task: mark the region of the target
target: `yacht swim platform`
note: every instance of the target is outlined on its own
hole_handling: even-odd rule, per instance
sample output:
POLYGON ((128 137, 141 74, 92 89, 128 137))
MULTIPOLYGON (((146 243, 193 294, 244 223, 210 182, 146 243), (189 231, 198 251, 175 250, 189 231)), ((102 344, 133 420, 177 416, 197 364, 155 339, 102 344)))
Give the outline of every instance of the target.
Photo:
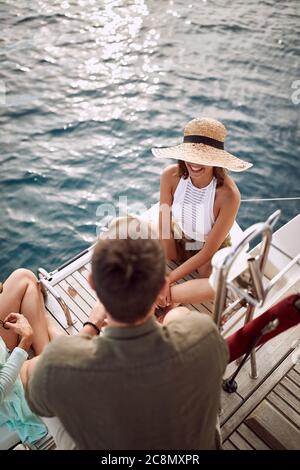
MULTIPOLYGON (((251 361, 247 360, 236 379, 238 386, 237 392, 229 394, 222 390, 220 420, 224 450, 285 449, 300 449, 300 363, 293 364, 292 360, 295 344, 300 339, 300 325, 288 330, 256 349, 256 355, 258 367, 258 378, 251 378, 251 361)), ((57 326, 70 335, 77 334, 88 317, 96 301, 96 295, 89 285, 88 279, 91 269, 92 246, 53 272, 48 274, 44 269, 38 270, 47 291, 46 308, 52 316, 57 326)), ((264 285, 268 285, 273 279, 277 280, 263 307, 255 310, 255 317, 289 294, 300 292, 300 241, 298 235, 300 231, 300 214, 273 234, 263 280, 264 285)), ((242 326, 245 320, 246 308, 236 301, 236 305, 231 314, 226 317, 226 321, 220 329, 225 338, 242 326)), ((201 304, 187 305, 188 308, 213 316, 213 302, 206 302, 201 304)), ((225 376, 230 376, 238 365, 234 362, 228 365, 225 376)), ((178 264, 169 261, 168 270, 174 269, 178 264)), ((250 251, 251 255, 256 255, 258 248, 256 247, 250 251)), ((195 275, 189 275, 186 280, 195 278, 195 275)), ((241 265, 240 272, 244 269, 241 265)))

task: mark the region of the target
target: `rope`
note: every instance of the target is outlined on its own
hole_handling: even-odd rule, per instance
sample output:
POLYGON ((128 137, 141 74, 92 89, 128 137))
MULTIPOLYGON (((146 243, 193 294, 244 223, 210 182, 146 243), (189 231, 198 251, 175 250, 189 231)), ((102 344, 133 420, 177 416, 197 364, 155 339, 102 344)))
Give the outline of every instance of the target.
POLYGON ((289 197, 285 198, 259 198, 245 199, 241 199, 241 202, 256 202, 273 201, 293 201, 300 200, 300 197, 289 197))

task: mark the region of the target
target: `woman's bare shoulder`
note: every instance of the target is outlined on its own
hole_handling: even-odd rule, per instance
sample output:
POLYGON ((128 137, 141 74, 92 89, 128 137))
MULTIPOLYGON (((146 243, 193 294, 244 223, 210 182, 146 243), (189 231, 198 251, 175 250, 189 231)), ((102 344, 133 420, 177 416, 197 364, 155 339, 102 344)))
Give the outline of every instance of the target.
POLYGON ((224 179, 224 184, 217 189, 218 196, 219 194, 220 199, 229 201, 232 203, 236 202, 235 203, 239 204, 241 196, 240 197, 240 192, 236 184, 232 178, 228 175, 226 175, 224 179))
POLYGON ((168 166, 163 170, 163 171, 161 175, 161 182, 168 185, 172 187, 175 185, 177 185, 180 178, 178 170, 178 166, 177 164, 173 164, 168 166))
POLYGON ((232 199, 239 200, 241 199, 241 195, 240 191, 235 182, 229 175, 226 175, 224 179, 224 183, 221 187, 223 194, 224 192, 224 197, 232 199))

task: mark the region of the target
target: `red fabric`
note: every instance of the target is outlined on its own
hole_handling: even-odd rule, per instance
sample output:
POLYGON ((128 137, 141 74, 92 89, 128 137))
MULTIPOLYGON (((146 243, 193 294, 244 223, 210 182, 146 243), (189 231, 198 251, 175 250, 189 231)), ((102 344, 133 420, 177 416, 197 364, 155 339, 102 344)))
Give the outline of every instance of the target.
POLYGON ((284 299, 280 302, 255 319, 249 322, 236 332, 226 339, 229 348, 230 356, 229 362, 232 362, 247 352, 255 338, 264 327, 272 320, 277 317, 279 321, 279 324, 277 328, 271 332, 265 335, 258 341, 257 346, 266 342, 270 339, 300 322, 300 313, 294 305, 295 301, 300 298, 300 294, 295 294, 284 299))

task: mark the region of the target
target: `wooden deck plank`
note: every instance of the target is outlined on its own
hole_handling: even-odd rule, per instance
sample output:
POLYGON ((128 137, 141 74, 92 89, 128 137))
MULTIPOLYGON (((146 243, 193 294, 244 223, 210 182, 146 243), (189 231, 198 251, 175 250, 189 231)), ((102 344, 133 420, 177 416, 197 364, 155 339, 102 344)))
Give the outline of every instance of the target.
POLYGON ((295 383, 299 388, 300 386, 300 376, 296 371, 292 369, 288 374, 289 375, 287 375, 289 379, 295 383))
POLYGON ((299 387, 287 377, 285 377, 281 380, 280 384, 290 392, 295 398, 299 399, 299 387))
POLYGON ((74 325, 76 329, 81 328, 81 325, 78 327, 78 322, 80 322, 80 324, 84 323, 87 319, 88 315, 83 311, 80 308, 60 285, 57 285, 56 288, 59 293, 71 311, 73 315, 77 320, 77 321, 74 325))
POLYGON ((193 308, 194 309, 202 313, 203 313, 207 314, 211 316, 212 314, 213 313, 209 310, 208 309, 204 303, 202 304, 197 304, 193 303, 195 304, 191 304, 193 308))
POLYGON ((72 275, 80 284, 83 288, 87 290, 94 299, 95 300, 97 301, 97 296, 96 292, 92 289, 87 280, 79 271, 75 271, 72 275))
POLYGON ((242 404, 244 400, 240 397, 238 393, 236 393, 230 394, 222 390, 221 393, 221 406, 220 421, 221 425, 236 411, 237 411, 242 404))
POLYGON ((296 450, 300 448, 300 431, 289 421, 274 407, 268 402, 265 399, 251 414, 246 420, 247 425, 257 434, 274 450, 296 450))
POLYGON ((91 266, 91 262, 87 263, 83 266, 85 267, 87 271, 91 273, 91 269, 92 271, 91 266))
POLYGON ((221 326, 221 333, 225 338, 229 336, 239 329, 241 327, 244 325, 244 321, 246 310, 243 306, 238 311, 234 312, 232 316, 221 326))
POLYGON ((238 431, 240 435, 242 435, 245 440, 256 450, 270 450, 270 449, 265 443, 265 442, 260 439, 246 424, 243 423, 239 426, 238 431))
POLYGON ((300 429, 300 417, 299 412, 296 411, 287 403, 280 397, 275 393, 273 391, 268 394, 267 399, 282 415, 284 415, 287 420, 291 421, 294 425, 300 429))
POLYGON ((96 302, 95 298, 90 294, 91 288, 87 291, 75 278, 73 272, 73 274, 69 276, 65 279, 77 292, 80 297, 92 308, 93 308, 96 302))
POLYGON ((237 449, 232 442, 228 439, 222 444, 223 451, 224 450, 237 450, 237 449))
POLYGON ((230 441, 235 445, 238 450, 254 450, 252 446, 236 431, 230 437, 230 441))
POLYGON ((90 314, 92 308, 79 294, 66 280, 62 280, 59 285, 65 292, 70 300, 71 300, 79 307, 80 311, 76 310, 73 307, 73 310, 76 315, 78 314, 78 318, 80 318, 82 322, 86 321, 86 316, 87 318, 90 314))
POLYGON ((81 267, 77 272, 78 272, 87 280, 88 280, 90 272, 90 270, 89 272, 85 265, 81 267))
MULTIPOLYGON (((81 327, 77 325, 78 320, 72 309, 69 305, 69 308, 71 317, 73 321, 75 321, 74 325, 68 326, 66 318, 64 313, 62 309, 58 303, 51 294, 47 294, 46 308, 51 315, 54 319, 67 333, 71 335, 73 334, 77 334, 79 328, 81 327)), ((61 294, 59 288, 57 289, 58 286, 55 288, 60 296, 61 294)))
MULTIPOLYGON (((246 399, 265 379, 269 375, 271 371, 275 370, 277 366, 285 355, 289 352, 292 342, 299 337, 300 329, 300 325, 297 326, 282 333, 259 348, 256 355, 257 359, 259 377, 256 379, 252 379, 249 374, 250 372, 250 361, 247 362, 244 367, 244 373, 238 376, 237 380, 238 386, 238 391, 241 396, 246 399)), ((282 377, 278 376, 278 382, 282 377)))
POLYGON ((283 386, 281 381, 274 389, 274 392, 283 400, 290 405, 293 409, 299 413, 300 411, 300 389, 298 389, 298 397, 296 397, 287 389, 283 386))
POLYGON ((230 435, 244 420, 255 408, 264 398, 275 386, 279 382, 280 378, 284 376, 291 368, 291 353, 278 365, 277 369, 272 372, 265 381, 261 383, 258 389, 254 393, 250 394, 248 398, 239 408, 222 426, 222 436, 225 441, 230 435))

